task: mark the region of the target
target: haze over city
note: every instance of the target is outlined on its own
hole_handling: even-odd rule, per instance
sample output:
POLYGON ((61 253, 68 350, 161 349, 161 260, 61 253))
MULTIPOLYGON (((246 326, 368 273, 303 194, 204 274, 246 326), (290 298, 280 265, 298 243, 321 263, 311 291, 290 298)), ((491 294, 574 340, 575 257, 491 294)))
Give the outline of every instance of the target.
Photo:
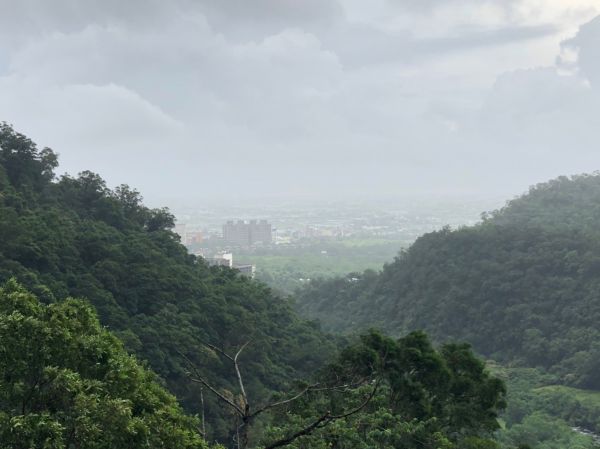
POLYGON ((0 116, 43 146, 49 146, 60 152, 60 170, 73 174, 91 167, 113 186, 124 182, 141 190, 149 204, 254 198, 371 198, 401 195, 471 195, 511 197, 526 190, 529 185, 563 174, 594 171, 598 166, 597 143, 600 115, 600 0, 458 0, 400 1, 316 0, 128 1, 2 0, 0 19, 0 116))

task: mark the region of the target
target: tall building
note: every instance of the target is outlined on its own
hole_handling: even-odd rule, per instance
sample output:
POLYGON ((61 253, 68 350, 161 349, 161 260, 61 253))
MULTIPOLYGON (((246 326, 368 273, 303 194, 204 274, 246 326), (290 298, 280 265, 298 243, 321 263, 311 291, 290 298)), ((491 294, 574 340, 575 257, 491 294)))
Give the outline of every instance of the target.
POLYGON ((265 220, 251 220, 249 223, 239 219, 237 222, 231 220, 223 225, 223 237, 224 243, 233 246, 250 246, 259 243, 268 244, 272 243, 272 225, 265 220))

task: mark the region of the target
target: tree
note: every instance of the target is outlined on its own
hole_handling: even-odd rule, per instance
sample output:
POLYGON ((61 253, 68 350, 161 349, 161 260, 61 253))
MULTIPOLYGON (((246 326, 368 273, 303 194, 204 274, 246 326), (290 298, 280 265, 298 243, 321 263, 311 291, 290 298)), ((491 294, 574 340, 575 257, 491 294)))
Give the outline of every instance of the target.
POLYGON ((207 447, 198 431, 198 420, 184 415, 175 399, 160 386, 154 374, 139 364, 136 359, 125 352, 119 340, 100 326, 93 309, 83 301, 71 299, 49 305, 42 305, 36 297, 11 280, 0 289, 0 416, 0 448, 20 449, 49 448, 113 449, 118 448, 162 448, 203 449, 207 447))
MULTIPOLYGON (((225 391, 221 391, 210 383, 202 374, 198 368, 193 365, 189 359, 182 354, 187 360, 191 370, 189 374, 191 381, 199 384, 205 387, 233 412, 236 417, 236 423, 234 433, 234 440, 238 449, 246 449, 249 444, 249 435, 251 427, 260 416, 274 409, 287 406, 301 400, 312 392, 351 390, 359 384, 353 384, 335 385, 328 383, 306 384, 301 390, 286 398, 277 398, 255 407, 251 403, 245 388, 242 374, 240 369, 239 358, 243 351, 250 342, 250 340, 241 346, 233 356, 221 349, 211 344, 205 344, 208 349, 217 353, 230 362, 237 378, 239 389, 239 395, 235 396, 225 391)), ((338 420, 346 418, 359 412, 369 403, 376 393, 379 383, 375 369, 359 383, 364 385, 367 379, 373 379, 374 384, 362 402, 357 406, 335 413, 330 410, 325 411, 303 427, 292 432, 265 445, 265 449, 273 449, 289 445, 302 436, 309 435, 318 429, 323 428, 338 420)), ((201 413, 204 417, 204 409, 201 413)))
POLYGON ((497 416, 504 406, 505 389, 503 383, 489 375, 466 345, 447 345, 436 351, 424 333, 416 332, 395 340, 373 331, 361 336, 360 341, 346 348, 335 363, 331 364, 320 376, 322 382, 345 380, 350 387, 315 390, 301 400, 288 404, 284 409, 277 409, 264 441, 265 447, 270 448, 269 441, 276 438, 295 448, 310 449, 337 447, 356 449, 399 447, 410 449, 435 448, 453 449, 458 448, 496 448, 492 433, 498 429, 497 416), (292 440, 285 440, 285 434, 298 435, 292 429, 303 428, 331 411, 352 409, 356 406, 357 413, 348 414, 326 426, 318 426, 292 440), (374 366, 378 366, 377 389, 369 387, 374 380, 370 375, 374 366), (364 395, 370 391, 373 396, 362 407, 364 395))
POLYGON ((249 430, 264 413, 269 424, 259 446, 270 449, 282 447, 315 448, 339 447, 361 449, 376 447, 430 448, 496 448, 491 436, 499 427, 497 421, 498 412, 504 407, 505 389, 503 383, 486 372, 483 363, 476 359, 468 346, 455 344, 443 346, 439 351, 435 350, 426 335, 421 332, 414 332, 398 340, 387 337, 374 330, 361 336, 359 341, 345 348, 335 360, 318 373, 311 383, 306 383, 298 392, 273 398, 258 406, 251 402, 245 390, 239 359, 248 342, 242 345, 233 356, 213 345, 207 343, 206 348, 218 354, 230 363, 238 380, 238 395, 212 385, 190 361, 190 378, 212 392, 237 418, 234 431, 236 446, 241 449, 249 446, 249 430))

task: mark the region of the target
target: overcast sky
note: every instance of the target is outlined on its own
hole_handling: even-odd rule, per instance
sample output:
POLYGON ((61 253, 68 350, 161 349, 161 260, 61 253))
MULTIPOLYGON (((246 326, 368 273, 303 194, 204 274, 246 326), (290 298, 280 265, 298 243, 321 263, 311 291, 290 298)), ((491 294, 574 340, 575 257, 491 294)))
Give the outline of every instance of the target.
POLYGON ((86 168, 99 173, 112 185, 127 183, 138 188, 151 203, 177 197, 202 200, 209 198, 394 195, 451 193, 517 194, 532 184, 560 175, 600 170, 600 0, 73 0, 0 0, 0 117, 43 146, 49 146, 60 154, 61 170, 74 174, 86 168))

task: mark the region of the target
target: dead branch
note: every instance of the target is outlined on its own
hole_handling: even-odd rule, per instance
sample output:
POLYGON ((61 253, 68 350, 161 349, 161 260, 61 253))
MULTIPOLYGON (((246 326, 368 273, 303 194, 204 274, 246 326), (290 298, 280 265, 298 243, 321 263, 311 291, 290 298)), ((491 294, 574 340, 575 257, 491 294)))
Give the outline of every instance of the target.
POLYGON ((247 395, 244 386, 242 376, 240 371, 238 362, 238 358, 242 352, 250 342, 250 340, 243 344, 234 356, 233 361, 240 388, 241 393, 244 400, 244 406, 248 412, 249 407, 249 403, 247 395))
MULTIPOLYGON (((257 416, 268 410, 289 404, 299 399, 311 391, 320 391, 347 392, 351 389, 361 385, 368 381, 371 377, 362 378, 357 381, 338 385, 320 387, 318 383, 307 386, 292 397, 267 404, 251 412, 250 402, 246 392, 238 360, 243 351, 251 342, 247 341, 237 351, 233 357, 222 349, 209 343, 202 343, 208 348, 216 352, 233 363, 241 394, 244 403, 242 407, 227 397, 210 384, 186 355, 178 351, 189 367, 188 375, 191 381, 200 384, 208 389, 222 401, 232 408, 238 417, 238 423, 236 427, 236 441, 239 449, 245 449, 248 444, 248 433, 249 427, 257 416)), ((308 435, 317 429, 322 428, 334 421, 354 415, 367 406, 375 395, 382 377, 378 377, 371 392, 363 402, 353 409, 338 415, 333 415, 329 410, 310 424, 289 436, 274 442, 264 449, 272 449, 288 445, 300 437, 308 435)), ((376 372, 373 368, 372 374, 376 372)))
POLYGON ((272 449, 290 444, 297 439, 303 436, 308 435, 313 431, 322 426, 324 422, 330 423, 330 417, 329 412, 319 418, 310 425, 287 437, 279 440, 265 447, 264 449, 272 449))
POLYGON ((195 366, 188 357, 184 354, 178 351, 181 356, 182 356, 193 372, 194 377, 188 373, 189 378, 192 382, 199 383, 207 388, 212 392, 220 399, 226 403, 242 416, 244 412, 240 407, 221 393, 208 382, 204 378, 195 366))
POLYGON ((212 392, 220 399, 226 403, 231 407, 239 414, 243 416, 244 412, 241 408, 237 406, 234 402, 230 400, 225 396, 213 387, 205 380, 202 378, 198 378, 190 377, 191 382, 199 383, 208 388, 212 392))
POLYGON ((202 343, 203 345, 214 351, 219 353, 226 358, 232 361, 233 363, 234 359, 233 357, 232 357, 222 349, 216 346, 209 343, 203 342, 202 343))
POLYGON ((349 411, 338 415, 332 415, 329 411, 327 412, 309 425, 289 436, 276 441, 265 447, 264 449, 273 449, 291 444, 292 442, 301 437, 308 435, 317 429, 325 427, 332 422, 341 419, 349 417, 357 413, 366 407, 376 394, 380 383, 381 378, 378 378, 370 394, 360 405, 349 411))
POLYGON ((298 393, 294 396, 290 398, 276 402, 268 404, 262 407, 256 411, 251 414, 252 417, 256 416, 265 411, 269 409, 277 407, 288 404, 298 399, 310 391, 315 391, 314 388, 319 384, 313 384, 315 385, 310 385, 298 393))

